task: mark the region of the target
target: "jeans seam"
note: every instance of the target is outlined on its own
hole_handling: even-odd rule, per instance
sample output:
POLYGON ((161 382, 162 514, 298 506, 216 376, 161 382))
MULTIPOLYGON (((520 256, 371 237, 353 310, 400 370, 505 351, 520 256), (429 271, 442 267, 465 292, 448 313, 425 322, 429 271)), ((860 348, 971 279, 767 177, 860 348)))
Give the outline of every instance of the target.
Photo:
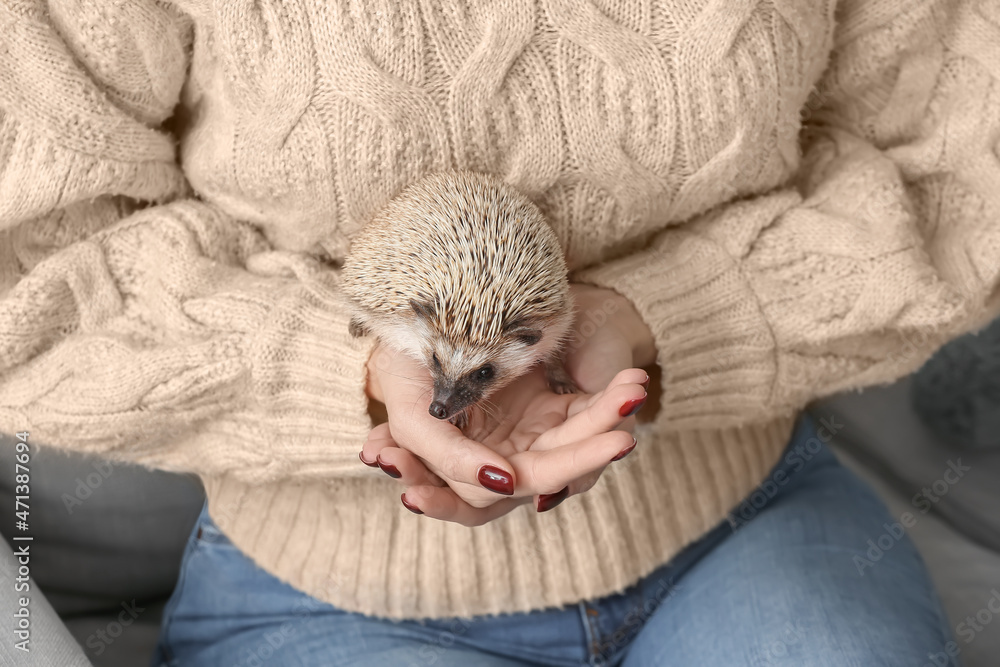
POLYGON ((174 590, 164 607, 158 644, 168 667, 176 667, 178 663, 176 658, 173 654, 169 637, 172 618, 178 607, 188 578, 187 571, 192 557, 200 544, 200 540, 202 533, 202 521, 200 515, 186 544, 174 590))
POLYGON ((585 631, 587 642, 586 652, 589 657, 588 661, 590 665, 599 665, 599 655, 595 650, 599 641, 599 630, 595 623, 595 619, 600 613, 596 608, 592 608, 585 602, 580 602, 578 606, 585 631))
POLYGON ((631 644, 635 637, 641 629, 647 619, 644 618, 644 609, 646 598, 641 585, 638 585, 634 593, 634 597, 637 601, 633 602, 630 610, 623 615, 621 622, 617 624, 613 631, 609 635, 609 642, 613 650, 610 654, 606 656, 605 660, 611 662, 613 658, 631 644), (619 632, 623 633, 625 639, 622 646, 617 646, 613 639, 619 632), (633 616, 641 621, 638 628, 631 629, 628 619, 633 616))

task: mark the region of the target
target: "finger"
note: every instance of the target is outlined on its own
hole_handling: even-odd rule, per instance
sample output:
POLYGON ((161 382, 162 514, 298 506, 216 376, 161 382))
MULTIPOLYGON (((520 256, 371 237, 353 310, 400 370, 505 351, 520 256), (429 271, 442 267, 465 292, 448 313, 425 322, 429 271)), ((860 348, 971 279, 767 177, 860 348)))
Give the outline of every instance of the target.
POLYGON ((581 396, 570 406, 568 419, 540 436, 533 450, 542 451, 564 446, 596 435, 617 428, 644 405, 646 398, 646 391, 641 382, 648 377, 642 369, 629 369, 620 373, 607 389, 595 396, 581 396), (573 409, 581 405, 581 409, 573 409))
POLYGON ((537 513, 545 512, 553 509, 571 496, 582 494, 591 489, 599 479, 604 467, 599 470, 570 483, 560 491, 550 494, 542 494, 534 496, 535 507, 537 513))
POLYGON ((467 504, 451 489, 447 487, 442 488, 431 486, 415 486, 407 489, 401 496, 404 505, 412 511, 440 520, 453 522, 470 527, 483 525, 506 514, 518 506, 532 501, 530 497, 503 499, 485 508, 476 508, 467 504))
POLYGON ((403 354, 387 353, 380 357, 380 371, 393 381, 381 384, 389 419, 388 424, 390 435, 398 445, 423 460, 430 471, 451 484, 468 484, 502 495, 512 495, 516 480, 510 465, 504 458, 489 448, 464 436, 458 428, 448 422, 439 420, 427 413, 432 395, 429 372, 424 366, 403 354))
POLYGON ((597 470, 574 481, 569 484, 570 495, 577 495, 585 493, 591 489, 599 480, 606 466, 597 470))
POLYGON ((516 482, 516 476, 510 463, 503 457, 484 445, 468 438, 455 426, 425 414, 412 416, 404 425, 406 436, 397 438, 399 445, 424 461, 431 472, 450 483, 466 484, 505 496, 513 495, 516 482))
POLYGON ((404 486, 422 485, 445 486, 445 482, 427 468, 423 462, 411 453, 401 448, 393 446, 382 448, 376 460, 376 464, 381 470, 404 486))
POLYGON ((567 356, 566 368, 582 390, 588 393, 595 393, 608 386, 620 369, 629 368, 632 363, 632 351, 625 341, 606 328, 602 328, 591 340, 567 356))
POLYGON ((392 437, 387 422, 373 428, 360 453, 361 461, 371 467, 378 467, 389 476, 399 480, 402 485, 406 486, 424 484, 443 486, 444 482, 436 475, 427 469, 423 462, 404 449, 400 448, 392 437))
POLYGON ((617 430, 599 434, 568 446, 548 450, 523 452, 511 458, 520 482, 519 491, 529 492, 533 495, 555 493, 581 479, 598 472, 622 454, 635 446, 636 439, 627 432, 617 430))
MULTIPOLYGON (((544 512, 552 509, 570 497, 585 493, 594 487, 599 480, 604 471, 605 467, 601 468, 570 483, 560 491, 552 494, 539 494, 534 497, 536 512, 544 512)), ((611 463, 620 460, 629 454, 636 445, 635 437, 633 441, 622 450, 612 459, 611 463)))
POLYGON ((390 432, 388 423, 383 423, 376 426, 370 431, 367 439, 364 444, 360 453, 360 457, 361 461, 370 467, 377 467, 376 460, 381 450, 387 447, 398 447, 398 445, 392 437, 390 432))
POLYGON ((583 400, 574 401, 570 406, 568 414, 571 417, 600 401, 605 393, 623 385, 639 384, 645 391, 648 387, 650 378, 644 369, 636 368, 628 368, 617 373, 607 385, 601 391, 584 396, 578 397, 583 400))

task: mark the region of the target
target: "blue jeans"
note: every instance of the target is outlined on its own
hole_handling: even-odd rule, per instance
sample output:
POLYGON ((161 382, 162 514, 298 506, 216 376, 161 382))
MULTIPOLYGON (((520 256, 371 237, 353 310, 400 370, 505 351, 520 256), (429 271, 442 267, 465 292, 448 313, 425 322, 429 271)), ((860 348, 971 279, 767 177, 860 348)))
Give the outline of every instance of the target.
POLYGON ((466 619, 394 622, 344 611, 305 595, 260 569, 231 544, 203 510, 183 558, 180 580, 166 610, 154 665, 194 667, 329 666, 430 667, 623 665, 629 667, 668 665, 696 666, 939 666, 959 664, 946 653, 952 636, 922 561, 900 526, 870 489, 839 463, 818 437, 811 419, 801 418, 785 454, 768 479, 730 517, 663 566, 622 593, 553 610, 466 619))

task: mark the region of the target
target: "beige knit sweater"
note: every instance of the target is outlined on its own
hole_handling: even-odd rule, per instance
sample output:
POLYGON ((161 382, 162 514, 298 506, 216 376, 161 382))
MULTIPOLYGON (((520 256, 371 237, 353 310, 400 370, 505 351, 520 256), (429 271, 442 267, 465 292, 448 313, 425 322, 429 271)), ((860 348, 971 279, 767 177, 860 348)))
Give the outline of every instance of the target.
POLYGON ((891 380, 913 369, 944 341, 987 320, 1000 303, 1000 13, 997 0, 848 0, 838 6, 818 0, 583 0, 299 1, 8 0, 0 4, 0 431, 29 430, 35 442, 202 476, 215 520, 259 565, 304 591, 346 609, 393 617, 432 617, 530 610, 612 593, 654 569, 719 521, 763 479, 785 446, 794 412, 818 395, 891 380), (372 341, 351 339, 334 267, 365 220, 398 190, 426 173, 448 168, 498 173, 541 205, 563 244, 576 280, 615 289, 632 300, 655 335, 665 387, 655 422, 641 428, 637 452, 607 469, 597 487, 540 516, 529 505, 476 530, 413 515, 402 507, 394 481, 360 464, 357 454, 370 427, 363 369, 372 341))

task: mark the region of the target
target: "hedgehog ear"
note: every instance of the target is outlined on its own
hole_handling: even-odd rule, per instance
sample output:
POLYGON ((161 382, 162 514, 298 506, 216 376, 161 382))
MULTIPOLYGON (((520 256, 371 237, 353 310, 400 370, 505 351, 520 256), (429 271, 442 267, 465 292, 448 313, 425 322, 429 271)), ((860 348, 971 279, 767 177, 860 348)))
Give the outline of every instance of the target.
POLYGON ((418 317, 430 320, 434 318, 435 314, 435 310, 431 303, 418 301, 414 299, 410 299, 409 304, 413 311, 418 317))
POLYGON ((542 331, 537 329, 520 329, 513 333, 521 342, 530 347, 538 343, 542 337, 542 331))
POLYGON ((536 326, 534 322, 526 318, 518 318, 505 324, 503 328, 503 333, 518 339, 522 343, 529 347, 538 343, 542 337, 542 331, 536 326))

